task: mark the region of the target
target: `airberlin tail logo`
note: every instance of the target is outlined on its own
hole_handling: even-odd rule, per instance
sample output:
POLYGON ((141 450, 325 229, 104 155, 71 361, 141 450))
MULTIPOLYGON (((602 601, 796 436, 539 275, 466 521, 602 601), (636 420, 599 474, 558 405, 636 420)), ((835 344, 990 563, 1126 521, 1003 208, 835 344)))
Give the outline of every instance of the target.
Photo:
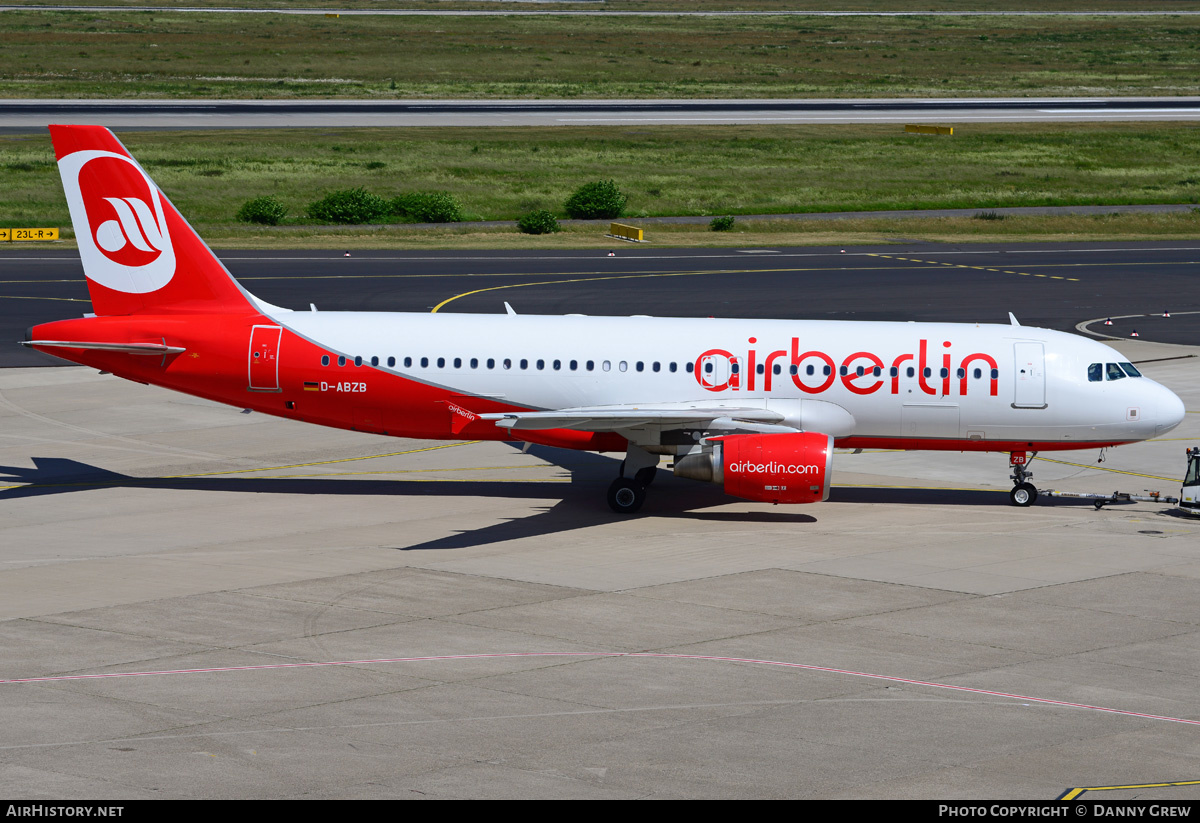
MULTIPOLYGON (((94 234, 96 243, 110 260, 127 265, 137 265, 138 262, 122 260, 143 253, 157 257, 162 250, 165 242, 150 206, 143 200, 133 197, 104 197, 103 201, 108 203, 117 216, 116 220, 110 219, 101 223, 94 234)), ((85 197, 85 205, 90 201, 85 197)))
POLYGON ((58 161, 86 275, 90 279, 108 288, 128 293, 147 293, 162 288, 175 274, 176 262, 161 196, 156 186, 129 157, 107 151, 88 150, 72 153, 58 161))

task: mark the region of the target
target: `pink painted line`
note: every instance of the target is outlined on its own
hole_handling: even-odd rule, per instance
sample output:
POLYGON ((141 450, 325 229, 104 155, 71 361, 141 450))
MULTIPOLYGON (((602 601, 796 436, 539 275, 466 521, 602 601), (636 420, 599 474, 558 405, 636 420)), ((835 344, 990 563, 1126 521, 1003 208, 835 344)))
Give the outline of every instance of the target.
POLYGON ((243 666, 71 675, 0 680, 0 684, 39 683, 165 675, 193 674, 398 663, 532 657, 618 657, 689 660, 766 665, 857 677, 1003 698, 1033 703, 1094 711, 1137 718, 1200 726, 1200 720, 1152 714, 957 685, 797 663, 745 658, 662 653, 580 652, 514 652, 352 660, 320 662, 267 664, 243 666))

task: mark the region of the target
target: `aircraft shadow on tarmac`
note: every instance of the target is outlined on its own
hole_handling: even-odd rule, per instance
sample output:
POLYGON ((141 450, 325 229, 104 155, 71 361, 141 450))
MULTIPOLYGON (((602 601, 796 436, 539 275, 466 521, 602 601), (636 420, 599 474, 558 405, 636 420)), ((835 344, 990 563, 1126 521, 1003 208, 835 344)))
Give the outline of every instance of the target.
MULTIPOLYGON (((84 491, 103 487, 299 495, 509 498, 519 500, 558 499, 552 505, 495 524, 396 549, 404 552, 467 548, 527 537, 569 532, 612 523, 617 517, 606 506, 604 491, 615 471, 616 461, 610 456, 534 447, 530 453, 569 472, 572 480, 565 483, 536 483, 499 481, 454 481, 305 477, 133 477, 70 459, 33 457, 34 468, 0 466, 0 484, 25 484, 0 491, 0 500, 84 491)), ((705 511, 736 501, 717 487, 689 481, 675 481, 663 470, 650 490, 645 508, 632 518, 651 517, 773 526, 819 523, 818 518, 795 507, 763 507, 754 511, 705 511)), ((834 487, 829 501, 833 503, 890 505, 981 506, 1007 505, 1007 491, 862 487, 834 487)), ((1088 501, 1054 500, 1053 505, 1091 505, 1088 501)))

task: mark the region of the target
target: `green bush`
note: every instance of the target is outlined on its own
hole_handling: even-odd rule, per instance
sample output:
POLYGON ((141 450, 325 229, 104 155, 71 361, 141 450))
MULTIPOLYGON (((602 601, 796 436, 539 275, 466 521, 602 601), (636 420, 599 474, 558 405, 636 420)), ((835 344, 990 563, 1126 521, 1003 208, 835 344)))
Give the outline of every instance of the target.
POLYGON ((709 224, 710 231, 729 231, 734 227, 735 219, 733 216, 721 216, 713 219, 709 224))
POLYGON ((402 194, 391 200, 389 204, 391 213, 403 218, 422 223, 438 223, 461 222, 463 218, 461 205, 450 193, 442 191, 433 192, 412 192, 402 194))
POLYGON ((564 208, 569 217, 577 219, 609 219, 619 217, 624 209, 628 197, 623 194, 612 179, 584 184, 566 200, 564 208))
POLYGON ((390 204, 383 198, 365 191, 362 187, 332 192, 323 198, 308 205, 307 213, 310 218, 326 222, 350 224, 359 224, 380 221, 391 212, 390 204))
POLYGON ((279 200, 271 196, 263 196, 250 200, 243 204, 236 214, 236 219, 243 222, 271 225, 278 225, 282 219, 286 216, 287 210, 279 200))
POLYGON ((523 233, 535 235, 559 232, 561 229, 555 216, 547 210, 537 210, 522 216, 517 222, 518 229, 523 233))

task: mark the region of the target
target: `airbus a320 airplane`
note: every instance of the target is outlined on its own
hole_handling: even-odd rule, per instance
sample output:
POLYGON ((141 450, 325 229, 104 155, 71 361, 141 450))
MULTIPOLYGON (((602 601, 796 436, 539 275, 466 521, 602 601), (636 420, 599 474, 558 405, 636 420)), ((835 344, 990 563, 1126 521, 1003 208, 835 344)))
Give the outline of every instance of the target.
POLYGON ((33 326, 24 345, 126 378, 284 417, 323 425, 409 438, 522 441, 572 449, 624 452, 607 501, 620 514, 639 510, 662 455, 673 455, 675 475, 721 484, 732 496, 770 503, 808 503, 828 499, 834 447, 1010 452, 1014 505, 1029 506, 1038 496, 1025 463, 1030 452, 1115 446, 1161 435, 1182 422, 1184 405, 1169 389, 1143 376, 1114 349, 1079 336, 1017 325, 704 319, 391 313, 298 312, 266 304, 241 287, 110 131, 96 126, 50 126, 95 315, 33 326))

